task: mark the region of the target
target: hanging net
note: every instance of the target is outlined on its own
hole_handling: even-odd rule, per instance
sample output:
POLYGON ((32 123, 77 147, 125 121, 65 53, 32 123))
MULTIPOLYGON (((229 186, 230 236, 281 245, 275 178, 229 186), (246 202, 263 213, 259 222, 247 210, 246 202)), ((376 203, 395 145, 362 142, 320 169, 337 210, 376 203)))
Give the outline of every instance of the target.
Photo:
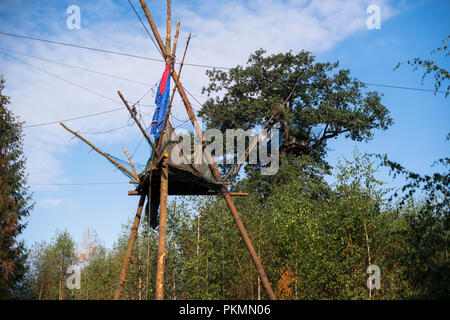
MULTIPOLYGON (((168 166, 169 174, 168 180, 169 184, 168 191, 169 195, 208 195, 219 194, 221 190, 222 184, 215 179, 204 154, 200 143, 192 145, 193 136, 192 131, 187 131, 185 126, 182 135, 177 134, 170 121, 168 121, 166 132, 162 135, 161 145, 157 153, 153 153, 140 175, 142 183, 139 187, 144 187, 145 182, 143 178, 152 170, 152 167, 156 166, 164 154, 168 155, 166 162, 168 166)), ((159 185, 160 177, 158 172, 153 172, 151 180, 152 184, 152 190, 159 190, 159 185)))
MULTIPOLYGON (((122 166, 129 170, 131 172, 133 172, 134 171, 132 167, 129 162, 123 160, 105 152, 105 154, 112 158, 114 160, 122 166)), ((115 167, 131 180, 135 180, 135 177, 131 176, 128 172, 119 167, 113 163, 112 163, 115 167)), ((136 163, 134 163, 134 165, 137 171, 140 172, 144 170, 146 166, 142 164, 136 163)))

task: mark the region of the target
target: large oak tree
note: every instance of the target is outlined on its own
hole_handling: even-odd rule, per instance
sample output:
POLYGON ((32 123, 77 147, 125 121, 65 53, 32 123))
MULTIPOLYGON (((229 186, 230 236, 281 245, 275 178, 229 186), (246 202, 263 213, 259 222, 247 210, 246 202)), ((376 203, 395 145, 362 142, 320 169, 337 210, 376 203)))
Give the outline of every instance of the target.
POLYGON ((328 140, 342 135, 357 141, 367 140, 372 137, 374 129, 387 129, 392 123, 388 109, 382 104, 380 95, 376 92, 367 91, 364 83, 350 76, 350 70, 338 69, 339 63, 328 63, 316 62, 314 57, 310 52, 302 51, 297 54, 291 52, 268 55, 261 49, 251 54, 245 66, 237 66, 227 71, 214 69, 206 71, 211 83, 202 90, 209 97, 198 114, 207 121, 209 127, 217 128, 224 131, 229 128, 241 128, 245 130, 261 126, 275 113, 270 125, 280 122, 282 131, 281 152, 283 156, 292 155, 296 157, 306 154, 311 155, 318 160, 323 160, 328 140), (282 106, 286 100, 286 105, 282 106))

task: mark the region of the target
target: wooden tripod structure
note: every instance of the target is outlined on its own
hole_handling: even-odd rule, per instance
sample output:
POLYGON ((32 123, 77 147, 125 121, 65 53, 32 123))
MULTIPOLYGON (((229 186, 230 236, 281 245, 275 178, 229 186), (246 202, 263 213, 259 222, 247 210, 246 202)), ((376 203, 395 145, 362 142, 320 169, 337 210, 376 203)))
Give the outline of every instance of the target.
MULTIPOLYGON (((180 75, 190 38, 189 36, 180 67, 178 73, 170 67, 170 75, 175 83, 160 138, 156 141, 156 145, 150 139, 131 108, 119 90, 118 94, 153 150, 153 155, 157 155, 168 119, 173 98, 176 90, 178 91, 182 100, 190 120, 202 142, 203 152, 216 181, 222 184, 221 193, 227 205, 255 266, 258 275, 269 298, 275 300, 276 298, 262 265, 232 199, 232 195, 241 196, 246 194, 229 192, 227 184, 222 177, 214 160, 211 155, 205 147, 205 141, 203 132, 198 122, 182 84, 180 80, 180 75)), ((160 199, 159 232, 156 278, 156 300, 164 300, 164 270, 166 254, 166 229, 168 182, 168 166, 166 162, 168 156, 167 152, 157 159, 154 156, 152 168, 140 179, 125 148, 124 149, 133 171, 129 171, 77 133, 71 130, 61 123, 63 127, 92 147, 96 151, 104 156, 111 162, 136 180, 131 183, 136 183, 140 180, 151 181, 152 174, 160 176, 160 199)), ((129 195, 139 195, 140 199, 132 227, 118 283, 114 293, 114 300, 119 300, 125 283, 128 269, 146 197, 150 203, 151 187, 152 183, 148 182, 149 190, 138 192, 130 190, 129 195)), ((179 32, 180 22, 178 21, 173 47, 171 52, 171 1, 167 0, 167 28, 166 43, 164 44, 146 3, 145 0, 139 0, 141 6, 149 23, 159 48, 167 64, 173 64, 175 60, 175 55, 179 32)))

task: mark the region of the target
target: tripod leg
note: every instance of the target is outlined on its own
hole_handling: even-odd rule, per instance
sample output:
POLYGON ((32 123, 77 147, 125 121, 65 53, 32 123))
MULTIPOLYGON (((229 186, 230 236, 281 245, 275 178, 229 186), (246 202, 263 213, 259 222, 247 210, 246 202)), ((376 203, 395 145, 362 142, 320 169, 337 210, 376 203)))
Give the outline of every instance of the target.
POLYGON ((276 297, 272 289, 269 281, 261 263, 257 255, 253 245, 241 220, 233 201, 232 200, 230 194, 226 192, 224 192, 223 196, 229 208, 238 229, 249 252, 258 274, 260 277, 264 287, 268 295, 271 300, 276 300, 276 297))
POLYGON ((114 300, 119 300, 125 282, 129 264, 132 256, 132 252, 138 229, 146 195, 143 193, 140 197, 138 208, 135 216, 133 225, 131 231, 127 249, 123 263, 118 285, 117 286, 114 293, 114 300))
POLYGON ((157 260, 156 281, 156 300, 164 300, 164 270, 166 254, 166 229, 167 206, 168 184, 168 168, 166 163, 163 163, 162 167, 161 178, 160 206, 159 229, 158 256, 157 260))

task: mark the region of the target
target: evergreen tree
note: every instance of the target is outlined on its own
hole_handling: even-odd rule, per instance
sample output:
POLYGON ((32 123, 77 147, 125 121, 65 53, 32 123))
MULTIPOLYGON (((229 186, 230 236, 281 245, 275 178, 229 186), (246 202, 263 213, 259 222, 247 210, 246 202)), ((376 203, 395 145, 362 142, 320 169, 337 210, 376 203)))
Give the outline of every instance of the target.
POLYGON ((18 234, 19 236, 27 224, 22 220, 29 215, 33 205, 31 202, 31 195, 27 186, 27 178, 25 172, 25 159, 22 146, 23 142, 22 124, 6 106, 11 102, 8 96, 1 95, 5 81, 1 75, 0 80, 0 298, 10 298, 14 296, 13 291, 26 272, 26 252, 24 247, 24 243, 17 240, 18 234))

